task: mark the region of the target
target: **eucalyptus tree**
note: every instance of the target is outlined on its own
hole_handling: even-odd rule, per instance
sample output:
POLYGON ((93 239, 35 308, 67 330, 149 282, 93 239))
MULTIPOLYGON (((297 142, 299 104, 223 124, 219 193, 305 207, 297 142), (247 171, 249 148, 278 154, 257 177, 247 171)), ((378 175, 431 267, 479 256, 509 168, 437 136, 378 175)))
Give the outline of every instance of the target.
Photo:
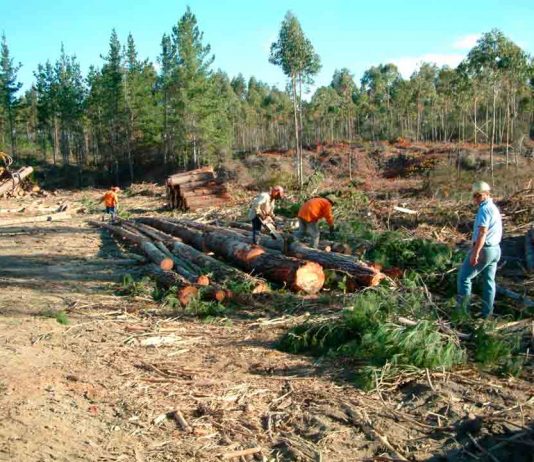
POLYGON ((492 179, 494 171, 494 147, 496 139, 497 98, 507 82, 509 84, 516 79, 520 82, 526 79, 527 58, 523 51, 506 37, 501 31, 494 29, 487 33, 483 34, 469 53, 466 60, 468 68, 471 72, 474 79, 484 82, 490 90, 491 97, 492 117, 490 143, 490 160, 492 179))
POLYGON ((281 67, 284 73, 288 77, 293 103, 295 134, 295 143, 297 159, 297 179, 299 186, 303 186, 302 128, 302 85, 313 83, 313 76, 317 74, 321 68, 319 55, 315 52, 311 41, 305 36, 298 19, 289 11, 282 22, 277 41, 272 43, 269 62, 281 67))

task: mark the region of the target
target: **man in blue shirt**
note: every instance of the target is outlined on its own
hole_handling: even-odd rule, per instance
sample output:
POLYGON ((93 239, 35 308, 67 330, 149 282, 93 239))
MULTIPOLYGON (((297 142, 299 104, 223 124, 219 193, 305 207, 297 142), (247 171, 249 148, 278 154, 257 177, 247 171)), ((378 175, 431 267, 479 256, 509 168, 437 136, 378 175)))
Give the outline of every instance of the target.
POLYGON ((488 318, 492 315, 496 289, 495 277, 501 254, 500 244, 502 237, 502 221, 500 213, 490 196, 490 186, 482 180, 472 185, 473 200, 479 207, 474 223, 472 243, 472 248, 463 263, 458 274, 457 285, 458 292, 457 299, 457 307, 465 310, 469 309, 472 281, 477 275, 481 276, 483 285, 482 304, 482 318, 488 318))

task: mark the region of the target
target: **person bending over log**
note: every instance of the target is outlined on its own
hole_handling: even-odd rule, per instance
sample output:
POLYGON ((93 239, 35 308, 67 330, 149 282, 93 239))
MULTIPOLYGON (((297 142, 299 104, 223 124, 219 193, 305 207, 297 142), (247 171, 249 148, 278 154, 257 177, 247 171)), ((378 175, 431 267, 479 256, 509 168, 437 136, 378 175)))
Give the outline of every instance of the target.
POLYGON ((257 245, 259 242, 259 234, 261 231, 262 226, 270 222, 274 224, 274 217, 275 201, 284 197, 284 189, 280 186, 274 186, 269 193, 265 192, 258 194, 249 206, 248 214, 248 218, 252 223, 252 236, 253 244, 257 245))
POLYGON ((105 213, 111 215, 112 222, 115 219, 118 208, 118 192, 120 192, 120 187, 113 186, 105 193, 100 202, 104 202, 105 208, 105 213))
POLYGON ((318 223, 323 217, 326 220, 329 226, 331 235, 334 230, 333 204, 334 206, 337 200, 335 196, 331 194, 324 197, 318 197, 310 199, 302 205, 298 213, 299 228, 296 234, 297 238, 302 239, 304 238, 306 234, 310 236, 313 248, 317 249, 319 244, 320 234, 318 223))

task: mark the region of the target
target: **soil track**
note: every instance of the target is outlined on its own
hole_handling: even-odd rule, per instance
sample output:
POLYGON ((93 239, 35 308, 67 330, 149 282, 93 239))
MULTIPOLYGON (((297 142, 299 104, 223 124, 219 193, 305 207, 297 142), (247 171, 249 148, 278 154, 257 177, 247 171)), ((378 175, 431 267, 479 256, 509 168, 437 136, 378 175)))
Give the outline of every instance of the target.
POLYGON ((223 459, 234 451, 257 447, 256 460, 353 461, 389 456, 414 460, 472 460, 465 450, 487 458, 472 442, 488 447, 502 444, 492 452, 501 460, 532 461, 526 446, 519 444, 532 421, 532 389, 528 383, 516 380, 501 380, 466 369, 450 373, 409 374, 395 384, 384 384, 379 393, 363 393, 348 380, 355 365, 286 354, 274 349, 274 342, 283 330, 315 311, 327 312, 340 307, 322 308, 310 298, 291 316, 282 314, 273 300, 262 308, 243 307, 230 316, 210 323, 160 308, 147 296, 127 298, 112 294, 123 274, 139 271, 107 235, 86 225, 87 216, 77 216, 68 222, 34 224, 24 228, 0 228, 0 461, 170 461, 251 460, 252 456, 223 459), (62 325, 49 315, 56 310, 66 311, 70 324, 62 325), (185 430, 177 421, 176 410, 188 421, 185 430), (169 344, 155 347, 149 345, 164 336, 169 344))

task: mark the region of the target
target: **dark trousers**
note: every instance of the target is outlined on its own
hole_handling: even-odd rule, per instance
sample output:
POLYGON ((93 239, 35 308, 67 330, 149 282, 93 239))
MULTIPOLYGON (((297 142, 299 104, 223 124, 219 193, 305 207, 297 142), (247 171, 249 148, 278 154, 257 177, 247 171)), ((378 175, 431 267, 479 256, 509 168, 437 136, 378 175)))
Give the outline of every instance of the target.
POLYGON ((252 219, 252 235, 253 244, 259 244, 260 235, 262 226, 262 222, 258 216, 257 216, 252 219))

